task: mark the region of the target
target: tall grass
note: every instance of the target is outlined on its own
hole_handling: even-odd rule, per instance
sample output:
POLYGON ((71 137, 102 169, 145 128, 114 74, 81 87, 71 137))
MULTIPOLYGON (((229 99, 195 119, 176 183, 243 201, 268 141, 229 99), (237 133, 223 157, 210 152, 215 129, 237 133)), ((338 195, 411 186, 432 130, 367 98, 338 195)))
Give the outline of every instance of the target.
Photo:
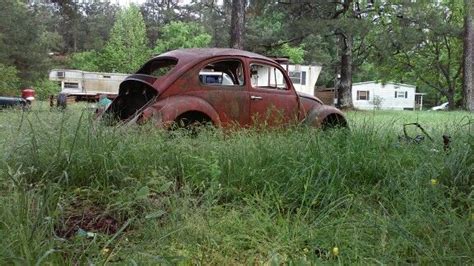
MULTIPOLYGON (((0 262, 24 264, 45 263, 100 263, 108 261, 131 263, 200 263, 208 264, 313 263, 472 263, 473 201, 473 116, 467 113, 396 112, 365 112, 349 113, 351 131, 331 130, 323 132, 309 128, 292 128, 285 130, 239 130, 232 132, 205 130, 195 138, 183 132, 171 134, 147 126, 136 128, 111 128, 95 124, 88 111, 70 110, 64 113, 44 111, 21 114, 16 112, 0 114, 0 122, 4 128, 0 202, 0 243, 4 248, 0 253, 0 262), (91 238, 80 236, 76 227, 72 236, 58 235, 58 227, 64 226, 71 214, 88 213, 114 217, 120 229, 108 234, 100 231, 91 238), (399 140, 403 123, 419 122, 435 140, 416 144, 399 140), (441 137, 444 133, 450 135, 452 140, 450 151, 444 151, 441 137), (337 246, 340 251, 337 256, 330 251, 337 246)), ((412 135, 420 133, 410 129, 412 135)))

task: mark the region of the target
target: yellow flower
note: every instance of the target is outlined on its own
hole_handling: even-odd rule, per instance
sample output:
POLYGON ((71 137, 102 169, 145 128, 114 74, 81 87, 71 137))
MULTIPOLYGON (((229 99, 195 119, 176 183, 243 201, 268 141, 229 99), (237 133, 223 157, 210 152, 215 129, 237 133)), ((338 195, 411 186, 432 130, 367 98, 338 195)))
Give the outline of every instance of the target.
POLYGON ((110 250, 109 248, 103 248, 101 252, 103 256, 104 254, 104 256, 109 255, 107 254, 111 251, 110 250))
POLYGON ((436 186, 434 185, 438 185, 438 180, 436 179, 431 179, 430 182, 431 180, 431 185, 436 186))
POLYGON ((338 256, 339 254, 339 249, 337 246, 332 248, 332 253, 334 256, 338 256))

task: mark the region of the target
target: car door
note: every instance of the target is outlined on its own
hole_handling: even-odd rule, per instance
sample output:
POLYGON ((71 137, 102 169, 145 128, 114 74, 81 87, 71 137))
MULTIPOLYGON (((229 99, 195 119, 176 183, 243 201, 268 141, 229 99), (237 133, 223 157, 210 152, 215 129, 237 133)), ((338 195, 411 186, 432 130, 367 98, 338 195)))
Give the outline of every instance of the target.
POLYGON ((286 125, 297 121, 298 113, 298 98, 289 81, 281 68, 275 64, 263 61, 252 61, 249 66, 249 83, 250 117, 252 125, 264 125, 271 126, 286 125))
POLYGON ((243 61, 237 58, 221 58, 207 61, 199 67, 199 90, 195 92, 201 98, 207 101, 217 112, 223 126, 228 126, 236 123, 241 126, 245 126, 249 124, 249 98, 244 75, 244 66, 243 61))

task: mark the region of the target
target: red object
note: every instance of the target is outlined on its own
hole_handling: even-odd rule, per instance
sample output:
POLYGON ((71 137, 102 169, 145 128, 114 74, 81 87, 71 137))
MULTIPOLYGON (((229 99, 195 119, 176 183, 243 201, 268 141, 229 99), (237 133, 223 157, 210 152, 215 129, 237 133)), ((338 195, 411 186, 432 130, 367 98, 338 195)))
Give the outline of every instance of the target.
POLYGON ((335 125, 346 127, 347 122, 343 113, 335 107, 324 105, 322 101, 313 96, 300 93, 295 90, 286 70, 277 61, 258 54, 234 49, 210 48, 208 49, 184 49, 171 51, 153 58, 143 65, 137 73, 126 78, 120 85, 119 94, 105 112, 125 123, 151 121, 159 127, 166 127, 174 123, 186 126, 195 123, 211 123, 217 126, 230 127, 234 125, 247 126, 259 125, 276 126, 301 123, 317 127, 323 127, 335 125))
POLYGON ((31 88, 24 88, 26 89, 22 89, 21 96, 24 99, 29 100, 31 100, 29 101, 34 100, 35 96, 35 90, 31 88))

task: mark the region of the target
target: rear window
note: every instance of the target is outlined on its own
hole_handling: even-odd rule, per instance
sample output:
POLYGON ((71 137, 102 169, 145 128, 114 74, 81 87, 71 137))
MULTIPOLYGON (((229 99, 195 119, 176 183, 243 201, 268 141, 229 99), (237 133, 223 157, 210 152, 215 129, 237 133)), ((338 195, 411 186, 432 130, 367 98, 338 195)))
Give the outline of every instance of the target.
POLYGON ((142 67, 137 73, 138 74, 143 74, 150 75, 155 77, 159 77, 167 75, 176 65, 178 61, 179 60, 173 59, 168 58, 166 59, 157 59, 149 62, 142 67))

